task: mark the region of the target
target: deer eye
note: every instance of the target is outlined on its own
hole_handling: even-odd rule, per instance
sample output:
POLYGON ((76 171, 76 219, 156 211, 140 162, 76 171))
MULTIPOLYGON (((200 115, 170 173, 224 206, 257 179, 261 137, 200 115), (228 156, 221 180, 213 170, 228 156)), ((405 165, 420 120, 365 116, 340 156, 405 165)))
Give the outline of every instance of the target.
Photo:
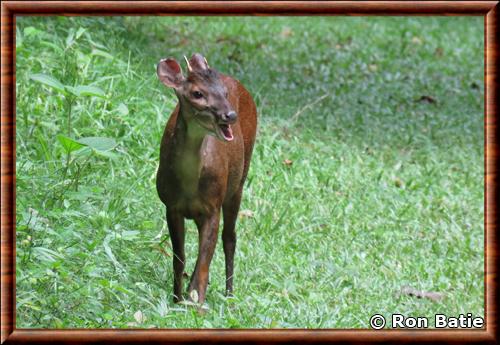
POLYGON ((198 91, 194 91, 192 94, 193 97, 197 99, 199 99, 203 97, 203 94, 202 93, 198 91))

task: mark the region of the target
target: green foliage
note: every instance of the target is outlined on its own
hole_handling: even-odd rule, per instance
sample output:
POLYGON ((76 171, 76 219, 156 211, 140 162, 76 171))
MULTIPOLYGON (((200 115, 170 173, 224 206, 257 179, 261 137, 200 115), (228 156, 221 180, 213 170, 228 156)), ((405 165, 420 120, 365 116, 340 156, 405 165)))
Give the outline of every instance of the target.
MULTIPOLYGON (((368 327, 369 315, 399 313, 411 316, 484 314, 483 106, 483 19, 471 17, 367 18, 329 17, 154 17, 93 18, 89 17, 18 17, 16 32, 16 136, 17 327, 78 328, 82 327, 251 328, 298 327, 303 328, 368 327), (160 141, 164 125, 176 102, 175 95, 156 80, 155 65, 161 58, 171 56, 179 59, 196 51, 204 54, 212 66, 241 80, 255 98, 260 118, 258 135, 237 228, 238 240, 235 261, 235 297, 224 298, 224 256, 219 243, 211 268, 207 313, 201 317, 190 306, 172 304, 172 251, 164 217, 164 207, 156 196, 155 179, 160 141), (440 303, 398 294, 404 285, 447 295, 440 303)), ((187 222, 187 272, 193 270, 197 249, 197 234, 194 224, 187 222)))
POLYGON ((105 96, 104 91, 97 87, 93 86, 86 86, 80 85, 70 89, 70 93, 71 92, 76 96, 93 96, 98 97, 105 98, 105 96))
POLYGON ((78 150, 84 147, 85 147, 85 145, 77 141, 60 134, 56 136, 59 142, 60 142, 63 147, 65 152, 69 154, 74 151, 78 150))
POLYGON ((111 150, 117 146, 117 144, 115 140, 109 138, 97 137, 88 137, 78 140, 78 143, 85 145, 97 151, 105 152, 111 150))
POLYGON ((38 73, 40 74, 34 74, 30 76, 31 79, 39 82, 43 84, 51 87, 61 92, 65 92, 66 88, 60 81, 53 77, 49 75, 38 73))

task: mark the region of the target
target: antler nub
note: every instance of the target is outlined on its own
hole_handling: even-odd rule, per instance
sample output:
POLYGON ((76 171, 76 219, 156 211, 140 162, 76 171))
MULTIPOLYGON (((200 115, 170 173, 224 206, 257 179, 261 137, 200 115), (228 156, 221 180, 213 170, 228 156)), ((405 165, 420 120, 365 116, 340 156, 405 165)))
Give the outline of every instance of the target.
POLYGON ((189 61, 185 55, 184 54, 184 58, 186 62, 188 71, 191 72, 192 72, 192 68, 189 62, 189 61))

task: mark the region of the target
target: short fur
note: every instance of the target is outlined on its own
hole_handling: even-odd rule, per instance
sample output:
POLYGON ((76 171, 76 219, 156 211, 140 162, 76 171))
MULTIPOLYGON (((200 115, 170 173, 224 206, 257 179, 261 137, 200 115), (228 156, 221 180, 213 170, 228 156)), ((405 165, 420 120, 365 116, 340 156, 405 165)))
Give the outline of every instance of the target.
MULTIPOLYGON (((194 219, 199 231, 199 256, 187 291, 191 299, 193 289, 197 292, 198 302, 202 303, 205 299, 208 280, 208 268, 213 255, 217 238, 220 213, 222 208, 224 223, 222 236, 226 261, 226 290, 229 295, 232 291, 234 253, 236 241, 235 227, 241 200, 243 187, 248 171, 255 138, 257 121, 256 108, 249 92, 235 79, 209 68, 202 70, 198 69, 188 74, 183 85, 174 84, 180 101, 167 122, 161 143, 159 168, 157 174, 157 190, 160 198, 167 208, 167 221, 174 251, 174 301, 182 300, 182 278, 184 271, 185 256, 184 249, 184 219, 194 219), (215 114, 222 108, 225 112, 230 108, 238 113, 238 120, 231 125, 235 140, 225 142, 205 132, 196 123, 195 115, 191 113, 199 110, 192 107, 184 89, 192 87, 190 83, 201 83, 205 89, 213 89, 219 99, 223 88, 227 90, 228 97, 219 104, 212 105, 208 108, 215 114)), ((169 86, 177 80, 177 68, 169 59, 166 76, 159 73, 160 78, 169 86)))

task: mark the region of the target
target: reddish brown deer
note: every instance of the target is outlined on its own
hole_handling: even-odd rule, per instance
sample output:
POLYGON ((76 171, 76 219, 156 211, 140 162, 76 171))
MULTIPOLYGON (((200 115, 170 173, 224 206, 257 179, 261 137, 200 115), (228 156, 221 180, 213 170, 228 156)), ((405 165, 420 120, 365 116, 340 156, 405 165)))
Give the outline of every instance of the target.
POLYGON ((175 59, 170 58, 161 60, 157 67, 157 75, 165 85, 174 89, 178 99, 178 104, 167 122, 161 143, 159 168, 157 174, 157 190, 160 198, 166 207, 166 217, 173 248, 174 292, 174 303, 182 300, 182 282, 185 265, 184 243, 185 239, 184 218, 193 219, 197 225, 199 236, 199 249, 197 261, 187 290, 190 299, 201 304, 205 301, 209 274, 209 266, 216 246, 221 208, 224 220, 222 235, 226 274, 226 293, 231 295, 233 288, 233 269, 236 240, 235 226, 241 201, 243 185, 247 175, 256 133, 257 117, 255 104, 249 92, 234 78, 224 75, 209 67, 205 58, 199 54, 195 54, 187 61, 187 77, 182 74, 181 67, 175 59))

